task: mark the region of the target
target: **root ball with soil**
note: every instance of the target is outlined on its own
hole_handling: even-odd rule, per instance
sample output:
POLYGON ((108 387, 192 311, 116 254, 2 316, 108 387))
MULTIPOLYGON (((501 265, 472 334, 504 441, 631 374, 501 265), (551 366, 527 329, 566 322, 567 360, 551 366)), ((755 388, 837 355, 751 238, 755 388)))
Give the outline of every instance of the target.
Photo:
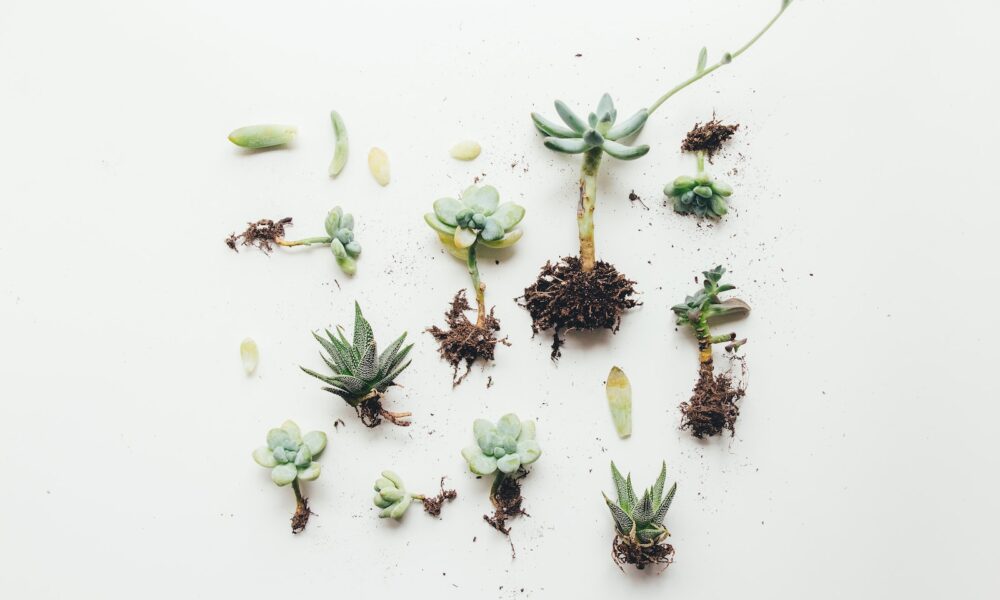
POLYGON ((495 334, 500 331, 500 321, 495 317, 493 308, 487 313, 483 310, 479 310, 476 322, 470 321, 465 313, 471 310, 464 290, 460 290, 453 298, 450 309, 445 314, 446 328, 432 326, 426 330, 438 342, 440 355, 453 367, 453 385, 459 385, 469 373, 474 362, 480 359, 486 362, 493 361, 495 357, 495 349, 498 343, 510 346, 506 338, 498 339, 495 334), (465 371, 458 374, 463 366, 465 371))

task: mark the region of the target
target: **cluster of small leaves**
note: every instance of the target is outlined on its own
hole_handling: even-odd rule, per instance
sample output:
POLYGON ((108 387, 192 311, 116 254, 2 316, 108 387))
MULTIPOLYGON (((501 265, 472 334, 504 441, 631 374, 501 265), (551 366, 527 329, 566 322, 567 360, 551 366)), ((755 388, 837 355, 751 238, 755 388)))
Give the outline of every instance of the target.
POLYGON ((396 377, 409 366, 411 361, 406 359, 413 345, 402 346, 406 336, 405 332, 380 354, 370 325, 363 315, 359 305, 355 302, 355 317, 353 343, 347 339, 342 328, 338 326, 336 335, 326 329, 326 338, 314 332, 313 335, 327 353, 321 356, 330 369, 334 372, 334 376, 326 376, 304 367, 303 371, 330 385, 322 389, 341 397, 354 407, 371 394, 381 394, 393 384, 396 377))
POLYGON ((402 480, 394 471, 386 470, 381 473, 381 477, 374 484, 375 495, 373 501, 374 505, 381 509, 378 517, 383 518, 401 519, 412 502, 413 496, 406 489, 402 480))
POLYGON ((562 153, 577 154, 596 148, 600 148, 609 155, 622 160, 633 160, 644 156, 649 150, 649 145, 628 146, 617 141, 630 137, 642 129, 648 117, 648 109, 642 108, 632 116, 616 125, 617 113, 610 95, 606 93, 601 97, 596 111, 589 114, 587 122, 580 118, 563 101, 555 100, 555 108, 565 127, 547 119, 536 113, 532 113, 531 117, 537 129, 547 136, 544 141, 545 147, 562 153))
POLYGON ((253 458, 260 466, 271 469, 271 479, 277 486, 286 486, 296 480, 311 481, 317 479, 320 474, 320 465, 313 460, 326 448, 327 440, 326 433, 315 431, 302 435, 297 424, 290 420, 284 422, 280 428, 271 429, 266 436, 267 445, 256 449, 253 453, 253 458))
POLYGON ((478 244, 491 248, 505 248, 513 245, 521 238, 523 231, 516 227, 525 216, 525 209, 516 203, 508 202, 500 204, 498 191, 492 185, 479 187, 474 185, 466 189, 458 199, 447 197, 436 200, 433 205, 433 212, 424 214, 425 222, 437 233, 442 243, 449 252, 461 259, 467 258, 468 248, 478 244))
POLYGON ((330 248, 338 264, 346 274, 353 275, 356 271, 356 260, 361 252, 361 246, 354 238, 354 219, 352 214, 344 214, 341 208, 337 206, 329 212, 324 223, 326 231, 331 239, 330 248))
POLYGON ((666 467, 664 462, 659 476, 652 488, 647 488, 641 498, 636 495, 630 475, 624 479, 612 461, 611 468, 617 494, 617 502, 613 502, 605 495, 605 499, 613 517, 617 531, 621 536, 635 540, 641 545, 652 545, 660 542, 670 535, 664 524, 665 517, 676 491, 676 483, 674 483, 664 496, 663 491, 665 483, 666 467))
POLYGON ((522 421, 514 414, 506 414, 496 424, 484 419, 475 419, 473 429, 477 445, 468 447, 462 450, 462 455, 467 462, 471 472, 477 475, 486 476, 498 471, 504 474, 513 473, 523 466, 533 463, 540 457, 541 449, 535 438, 536 430, 534 421, 522 421))
POLYGON ((695 325, 701 321, 714 317, 732 314, 744 314, 749 311, 749 305, 738 299, 719 301, 718 294, 735 289, 736 286, 729 284, 720 284, 721 279, 726 270, 720 265, 711 270, 703 272, 704 279, 702 288, 692 295, 687 296, 684 303, 673 306, 671 310, 677 315, 677 325, 695 325))
POLYGON ((733 187, 721 181, 714 181, 709 174, 703 173, 695 177, 681 176, 665 186, 664 192, 672 201, 672 205, 675 211, 682 214, 694 214, 700 217, 719 218, 728 213, 728 203, 727 198, 733 194, 733 187))

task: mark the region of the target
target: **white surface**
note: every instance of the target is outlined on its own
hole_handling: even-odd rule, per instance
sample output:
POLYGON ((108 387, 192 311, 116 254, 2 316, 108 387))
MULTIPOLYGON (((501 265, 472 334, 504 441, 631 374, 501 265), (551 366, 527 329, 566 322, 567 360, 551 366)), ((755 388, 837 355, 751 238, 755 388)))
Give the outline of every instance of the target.
POLYGON ((619 336, 572 336, 558 367, 548 362, 548 336, 531 339, 528 315, 512 302, 546 260, 575 251, 574 188, 579 159, 546 151, 527 117, 559 97, 586 111, 608 90, 627 115, 690 73, 702 43, 716 55, 741 43, 771 15, 779 1, 663 2, 644 9, 590 2, 518 4, 178 2, 6 2, 0 6, 0 71, 4 142, 0 152, 0 314, 4 492, 0 497, 0 589, 10 598, 344 597, 499 598, 755 598, 996 597, 997 392, 981 368, 998 336, 994 181, 998 104, 996 9, 992 2, 798 1, 774 30, 743 58, 668 102, 640 135, 654 150, 637 163, 604 162, 596 217, 598 253, 639 282, 644 306, 625 317, 619 336), (444 255, 420 217, 436 196, 456 194, 477 174, 528 208, 525 239, 497 265, 484 260, 482 276, 513 346, 456 390, 423 327, 439 322, 452 293, 468 284, 462 265, 444 255), (695 346, 688 332, 676 332, 667 308, 693 290, 695 274, 721 261, 755 311, 736 330, 746 336, 750 384, 735 438, 699 443, 677 430, 678 410, 695 379, 695 346), (407 329, 418 346, 390 406, 415 412, 414 427, 364 430, 345 406, 297 368, 321 365, 309 330, 350 321, 353 299, 360 299, 381 341, 407 329), (467 474, 458 450, 471 441, 471 420, 510 411, 536 419, 544 453, 523 488, 531 518, 513 521, 514 562, 505 539, 483 524, 488 484, 467 474), (662 576, 619 573, 608 555, 613 529, 599 492, 611 490, 611 458, 648 486, 664 457, 680 490, 668 518, 678 559, 662 576), (695 167, 677 148, 685 129, 713 112, 744 125, 717 172, 738 168, 733 214, 714 228, 675 215, 662 205, 662 183, 695 167), (338 203, 355 214, 364 251, 355 280, 341 277, 327 251, 232 254, 221 240, 248 219, 294 216, 293 235, 316 235, 326 210, 338 203), (306 488, 318 515, 301 536, 290 535, 291 490, 276 488, 249 454, 285 417, 332 433, 321 479, 306 488), (430 490, 442 474, 461 494, 438 522, 413 510, 399 526, 376 519, 369 485, 386 466, 398 470, 412 488, 430 490), (635 389, 635 434, 624 442, 615 438, 601 384, 612 363, 623 366, 635 389), (290 149, 246 155, 225 140, 230 129, 255 122, 296 123, 301 137, 290 149), (339 180, 325 175, 332 147, 328 110, 339 109, 350 131, 352 156, 339 180), (393 182, 380 189, 366 170, 365 155, 373 144, 389 152, 393 182), (237 346, 248 335, 261 345, 256 376, 244 377, 237 346), (451 144, 468 137, 484 145, 473 164, 449 159, 451 144), (651 208, 629 205, 633 188, 651 208))

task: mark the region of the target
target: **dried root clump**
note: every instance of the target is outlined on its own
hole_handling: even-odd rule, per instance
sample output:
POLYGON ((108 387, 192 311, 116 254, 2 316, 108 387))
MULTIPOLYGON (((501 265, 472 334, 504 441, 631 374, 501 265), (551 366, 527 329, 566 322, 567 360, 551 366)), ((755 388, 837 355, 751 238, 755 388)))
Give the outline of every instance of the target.
POLYGON ((459 385, 469 373, 474 362, 480 358, 485 362, 494 360, 497 343, 511 345, 506 338, 497 339, 496 334, 500 329, 500 322, 494 315, 493 309, 488 313, 484 313, 481 325, 470 321, 465 313, 472 309, 463 290, 454 295, 450 309, 445 314, 446 330, 435 326, 426 329, 439 344, 439 353, 453 368, 453 385, 459 385), (465 371, 459 376, 459 370, 464 363, 465 371))
POLYGON ((681 145, 681 149, 686 152, 705 152, 710 162, 714 156, 721 148, 736 132, 741 125, 737 124, 728 125, 722 123, 714 116, 711 121, 704 123, 697 123, 687 134, 681 145))
POLYGON ((551 358, 556 361, 561 354, 560 348, 564 344, 563 333, 574 330, 608 329, 617 332, 623 312, 640 304, 632 298, 636 293, 634 286, 635 282, 626 278, 610 263, 598 261, 592 271, 583 271, 579 257, 564 257, 554 265, 550 262, 544 266, 535 282, 525 290, 524 295, 518 299, 520 304, 528 310, 533 320, 532 328, 534 333, 550 329, 554 331, 551 358))
POLYGON ((524 499, 521 493, 521 487, 519 480, 527 476, 527 470, 521 469, 514 475, 499 478, 497 484, 491 490, 490 500, 494 507, 494 512, 493 516, 483 515, 484 520, 492 527, 505 535, 509 536, 510 530, 506 523, 507 519, 518 515, 531 516, 521 507, 524 499))
POLYGON ((444 484, 445 477, 442 477, 440 483, 440 492, 435 497, 425 497, 421 499, 425 512, 435 517, 440 516, 442 508, 445 502, 454 500, 457 496, 457 491, 450 489, 445 489, 444 484))
POLYGON ((244 232, 238 234, 234 232, 225 241, 226 245, 234 251, 238 252, 238 246, 254 246, 267 253, 273 250, 273 244, 285 237, 285 227, 292 225, 292 218, 288 217, 275 221, 268 219, 262 219, 256 222, 250 222, 244 232))
POLYGON ((739 414, 738 402, 745 394, 745 384, 734 385, 731 372, 714 374, 711 363, 700 366, 699 377, 690 400, 681 404, 682 420, 681 429, 690 429, 692 434, 699 439, 715 436, 727 429, 733 436, 735 422, 739 414))
POLYGON ((612 545, 612 557, 620 569, 627 565, 632 565, 641 571, 650 565, 663 565, 664 568, 673 562, 674 552, 673 546, 668 543, 663 543, 648 545, 642 545, 634 539, 620 535, 616 535, 612 545))
POLYGON ((303 496, 299 502, 297 502, 296 510, 291 519, 292 534, 297 534, 301 532, 306 528, 310 515, 314 514, 309 507, 308 503, 308 499, 303 496))
POLYGON ((411 412, 395 412, 384 409, 381 401, 382 393, 375 393, 364 399, 354 406, 357 415, 365 426, 371 428, 377 427, 384 419, 396 425, 405 427, 411 425, 409 418, 412 414, 411 412))

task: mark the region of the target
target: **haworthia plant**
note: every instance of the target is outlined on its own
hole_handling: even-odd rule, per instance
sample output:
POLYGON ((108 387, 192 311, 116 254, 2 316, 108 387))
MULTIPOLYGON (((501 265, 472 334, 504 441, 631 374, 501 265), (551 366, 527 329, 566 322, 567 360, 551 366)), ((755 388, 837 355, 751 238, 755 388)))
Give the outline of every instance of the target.
POLYGON ((613 518, 617 534, 622 537, 635 542, 638 546, 650 546, 658 544, 671 534, 663 523, 677 489, 675 482, 664 495, 663 491, 666 475, 666 467, 664 461, 658 478, 651 488, 647 488, 641 496, 636 493, 630 475, 624 478, 612 461, 611 468, 618 500, 612 502, 605 493, 604 498, 613 518))

